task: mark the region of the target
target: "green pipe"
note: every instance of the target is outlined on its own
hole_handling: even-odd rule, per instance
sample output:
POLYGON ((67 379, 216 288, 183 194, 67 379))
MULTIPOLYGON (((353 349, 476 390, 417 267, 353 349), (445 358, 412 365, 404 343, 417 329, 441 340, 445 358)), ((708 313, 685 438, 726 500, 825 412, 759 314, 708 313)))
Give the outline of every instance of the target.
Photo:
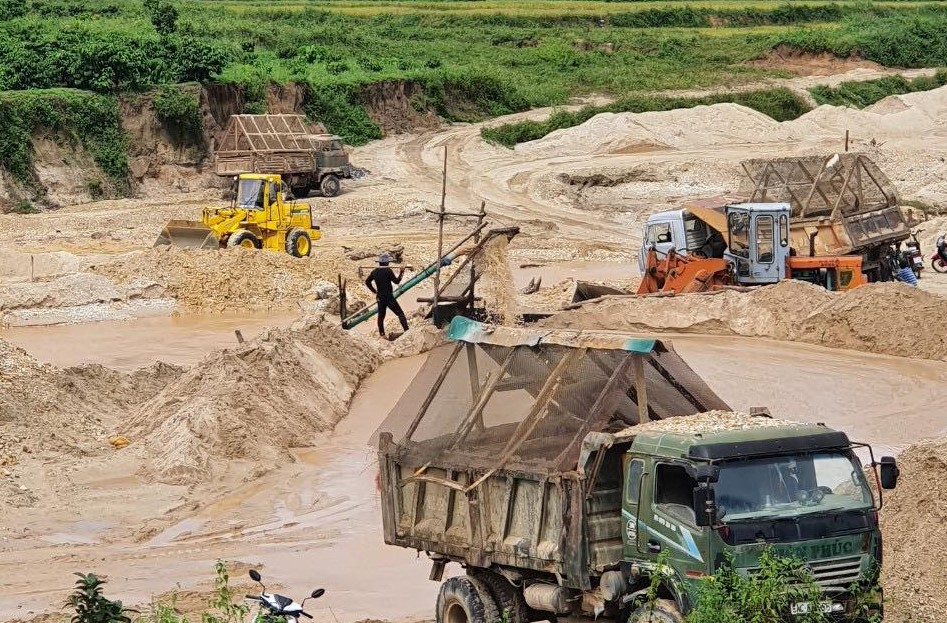
MULTIPOLYGON (((433 263, 419 272, 413 277, 401 285, 393 291, 393 297, 396 299, 409 290, 432 275, 437 271, 438 265, 443 266, 449 265, 456 258, 456 252, 445 255, 439 262, 433 263)), ((350 329, 369 319, 379 312, 377 302, 371 304, 364 311, 343 320, 343 329, 350 329)))

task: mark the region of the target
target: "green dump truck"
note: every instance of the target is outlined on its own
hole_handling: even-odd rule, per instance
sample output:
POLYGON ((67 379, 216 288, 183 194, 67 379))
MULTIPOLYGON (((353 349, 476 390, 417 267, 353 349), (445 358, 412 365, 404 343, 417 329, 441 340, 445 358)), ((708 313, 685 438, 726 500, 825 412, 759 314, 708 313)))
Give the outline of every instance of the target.
MULTIPOLYGON (((880 491, 894 487, 899 473, 893 458, 870 460, 880 487, 872 492, 855 449, 872 450, 823 425, 780 422, 761 412, 734 414, 665 341, 601 332, 492 327, 457 317, 447 330, 453 344, 434 350, 379 432, 380 485, 385 542, 426 552, 432 561, 431 580, 442 581, 447 563, 460 563, 467 573, 444 580, 436 606, 437 623, 490 623, 504 612, 509 623, 582 617, 678 623, 695 607, 699 585, 730 559, 740 574, 754 574, 765 547, 802 559, 824 595, 819 603, 801 602, 790 606, 795 613, 818 607, 835 619, 852 620, 855 608, 852 586, 876 590, 881 560, 880 491), (657 600, 646 598, 654 577, 658 586, 657 600)), ((879 590, 870 610, 881 611, 879 590)))

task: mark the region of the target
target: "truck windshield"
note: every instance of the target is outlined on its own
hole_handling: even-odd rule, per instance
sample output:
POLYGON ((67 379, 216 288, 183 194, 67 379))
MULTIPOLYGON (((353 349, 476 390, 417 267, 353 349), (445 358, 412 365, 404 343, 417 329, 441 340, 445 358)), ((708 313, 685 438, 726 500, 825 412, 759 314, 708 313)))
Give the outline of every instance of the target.
POLYGON ((859 463, 850 452, 834 451, 795 456, 784 456, 728 462, 721 465, 720 477, 715 487, 716 499, 722 520, 731 521, 777 516, 792 516, 839 510, 859 510, 872 508, 873 500, 859 463))
POLYGON ((249 180, 245 179, 239 181, 237 196, 237 204, 239 208, 249 209, 262 210, 264 206, 263 192, 264 184, 263 180, 249 180))

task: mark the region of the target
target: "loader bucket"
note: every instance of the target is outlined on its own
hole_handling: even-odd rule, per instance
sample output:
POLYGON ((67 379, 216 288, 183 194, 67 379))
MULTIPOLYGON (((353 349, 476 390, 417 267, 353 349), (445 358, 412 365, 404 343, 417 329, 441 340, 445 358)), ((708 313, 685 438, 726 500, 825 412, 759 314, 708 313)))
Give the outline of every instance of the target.
POLYGON ((220 247, 220 238, 216 232, 199 221, 179 220, 170 220, 162 230, 153 246, 169 245, 186 248, 193 248, 216 249, 220 247))

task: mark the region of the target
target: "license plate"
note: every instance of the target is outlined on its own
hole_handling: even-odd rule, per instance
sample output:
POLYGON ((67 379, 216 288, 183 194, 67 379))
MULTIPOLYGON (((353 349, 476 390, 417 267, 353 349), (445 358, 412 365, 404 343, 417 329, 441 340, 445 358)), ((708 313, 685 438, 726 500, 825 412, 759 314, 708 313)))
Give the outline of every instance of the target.
MULTIPOLYGON (((799 602, 791 605, 791 615, 801 615, 810 613, 812 606, 812 602, 799 602)), ((832 602, 828 601, 824 601, 817 604, 822 613, 828 614, 831 613, 832 606, 832 602)))
POLYGON ((916 257, 913 258, 913 263, 916 265, 922 265, 923 263, 921 259, 922 258, 916 257))

